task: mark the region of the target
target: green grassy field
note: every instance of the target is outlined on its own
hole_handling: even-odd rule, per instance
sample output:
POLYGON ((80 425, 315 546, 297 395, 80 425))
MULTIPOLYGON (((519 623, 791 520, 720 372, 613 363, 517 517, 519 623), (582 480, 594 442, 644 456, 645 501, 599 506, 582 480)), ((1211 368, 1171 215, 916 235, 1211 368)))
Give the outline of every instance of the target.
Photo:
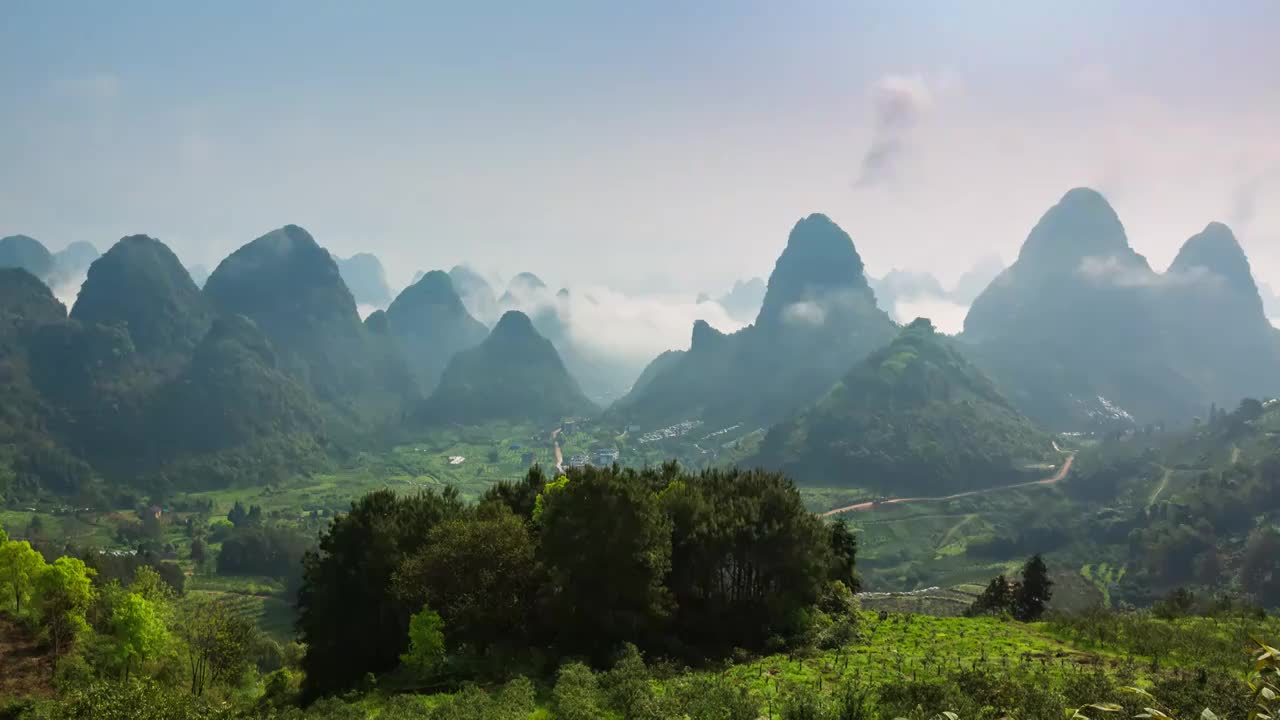
POLYGON ((229 603, 236 614, 250 619, 271 638, 279 642, 288 642, 294 639, 295 610, 284 597, 285 591, 283 582, 272 578, 253 578, 210 576, 195 576, 189 582, 187 588, 189 594, 212 598, 229 603))
POLYGON ((387 488, 403 492, 450 486, 457 488, 464 498, 475 499, 494 482, 519 478, 527 471, 526 453, 533 453, 533 461, 549 468, 555 464, 549 434, 528 426, 514 425, 479 428, 453 428, 443 429, 416 442, 401 445, 383 453, 362 453, 344 468, 332 473, 300 477, 279 487, 235 488, 186 494, 184 499, 213 501, 214 514, 224 514, 236 501, 299 517, 314 511, 342 512, 347 509, 351 501, 373 490, 387 488), (461 462, 451 463, 450 458, 464 458, 461 462))
MULTIPOLYGON (((446 428, 382 453, 363 453, 341 470, 330 473, 299 477, 283 485, 254 488, 235 488, 183 494, 184 501, 212 500, 215 515, 225 514, 236 501, 295 518, 317 511, 342 512, 348 508, 351 501, 371 491, 386 487, 401 492, 452 486, 466 499, 474 500, 496 481, 520 479, 533 461, 550 473, 555 465, 554 447, 550 438, 551 428, 538 428, 527 425, 496 425, 476 428, 446 428), (463 457, 462 463, 451 463, 450 458, 463 457)), ((746 456, 753 446, 749 442, 739 447, 720 448, 714 455, 697 450, 699 435, 642 445, 618 428, 584 422, 572 432, 558 435, 565 461, 577 454, 587 454, 598 448, 618 448, 621 454, 620 463, 635 467, 658 464, 674 457, 691 468, 716 463, 731 463, 746 456)))

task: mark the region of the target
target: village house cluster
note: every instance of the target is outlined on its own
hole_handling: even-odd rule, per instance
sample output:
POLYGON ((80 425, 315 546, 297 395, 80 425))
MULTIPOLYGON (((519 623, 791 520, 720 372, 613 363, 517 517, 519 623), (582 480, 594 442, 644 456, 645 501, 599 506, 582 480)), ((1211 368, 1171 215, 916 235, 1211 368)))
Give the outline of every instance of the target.
POLYGON ((639 443, 644 444, 655 442, 667 439, 685 436, 695 428, 703 424, 701 420, 687 420, 686 421, 644 434, 638 439, 639 443))
POLYGON ((569 459, 568 467, 573 468, 582 468, 590 465, 598 467, 608 467, 617 462, 620 456, 620 452, 615 448, 603 448, 594 450, 589 454, 575 454, 569 459))

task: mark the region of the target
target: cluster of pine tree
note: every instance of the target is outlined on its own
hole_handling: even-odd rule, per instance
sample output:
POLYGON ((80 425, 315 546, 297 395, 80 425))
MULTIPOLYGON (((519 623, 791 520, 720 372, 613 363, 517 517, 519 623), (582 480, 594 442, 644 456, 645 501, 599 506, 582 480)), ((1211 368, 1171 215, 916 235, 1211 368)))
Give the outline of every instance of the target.
POLYGON ((1023 622, 1030 622, 1040 619, 1052 595, 1053 582, 1049 579, 1048 568, 1038 553, 1028 560, 1023 567, 1021 581, 1010 580, 1002 574, 992 579, 984 590, 967 611, 968 616, 991 615, 1009 615, 1023 622))

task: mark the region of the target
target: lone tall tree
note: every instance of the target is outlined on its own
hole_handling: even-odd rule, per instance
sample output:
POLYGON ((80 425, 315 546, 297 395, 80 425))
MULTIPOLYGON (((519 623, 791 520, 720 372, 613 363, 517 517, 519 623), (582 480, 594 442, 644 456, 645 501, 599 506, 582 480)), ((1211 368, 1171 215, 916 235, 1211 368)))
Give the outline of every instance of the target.
POLYGON ((1036 554, 1025 563, 1022 572, 1022 581, 1015 594, 1014 603, 1015 616, 1026 623, 1037 620, 1043 615, 1045 607, 1052 597, 1053 582, 1049 579, 1047 567, 1040 555, 1036 554))
POLYGON ((831 525, 831 548, 833 556, 833 563, 831 574, 833 580, 837 580, 845 584, 851 592, 858 593, 861 588, 861 581, 856 569, 856 558, 858 546, 857 538, 842 517, 831 525))

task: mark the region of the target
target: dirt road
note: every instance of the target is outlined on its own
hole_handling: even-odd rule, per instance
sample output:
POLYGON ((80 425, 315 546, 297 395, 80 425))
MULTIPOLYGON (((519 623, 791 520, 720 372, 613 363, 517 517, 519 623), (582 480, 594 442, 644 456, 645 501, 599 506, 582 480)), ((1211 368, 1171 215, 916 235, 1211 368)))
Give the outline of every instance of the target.
POLYGON ((1163 468, 1163 474, 1156 488, 1150 497, 1146 507, 1148 511, 1154 506, 1159 496, 1163 493, 1167 486, 1173 470, 1169 468, 1163 468))
POLYGON ((558 427, 552 431, 550 438, 553 445, 556 463, 556 469, 558 474, 563 474, 564 472, 562 450, 557 439, 562 429, 558 427))
POLYGON ((881 506, 920 502, 929 502, 946 501, 1018 488, 1040 485, 1052 485, 1058 483, 1066 477, 1074 463, 1075 455, 1070 453, 1062 465, 1053 476, 1036 481, 970 491, 947 496, 933 497, 891 498, 878 503, 873 501, 865 502, 838 508, 822 513, 822 517, 827 517, 848 512, 855 512, 869 510, 881 506))

